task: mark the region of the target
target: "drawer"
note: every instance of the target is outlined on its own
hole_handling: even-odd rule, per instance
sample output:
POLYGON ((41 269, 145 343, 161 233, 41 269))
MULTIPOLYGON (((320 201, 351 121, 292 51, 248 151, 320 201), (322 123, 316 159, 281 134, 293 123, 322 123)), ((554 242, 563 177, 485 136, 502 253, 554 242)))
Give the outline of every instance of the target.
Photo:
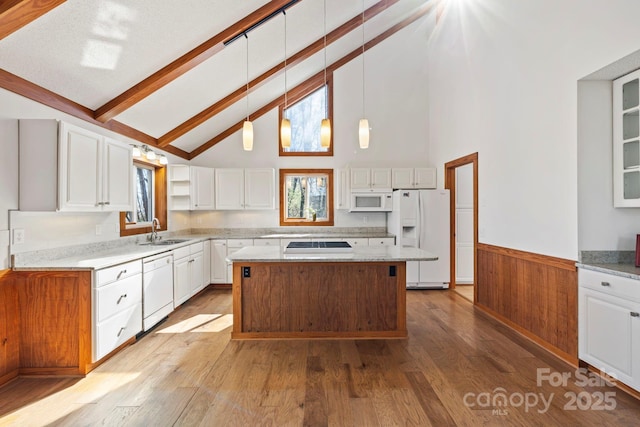
POLYGON ((368 241, 369 246, 394 246, 395 244, 395 239, 393 238, 369 238, 368 241))
POLYGON ((142 272, 142 260, 137 260, 131 262, 103 269, 97 270, 95 273, 95 286, 98 287, 114 282, 117 280, 132 276, 142 272))
POLYGON ((199 252, 203 252, 204 248, 204 242, 199 242, 197 243, 196 243, 189 245, 190 254, 195 254, 199 252))
POLYGON ((353 247, 365 247, 369 245, 369 239, 367 238, 348 238, 344 240, 346 241, 353 247))
POLYGON ((95 298, 95 318, 98 323, 119 312, 142 302, 142 274, 137 275, 125 278, 96 289, 95 298))
POLYGON ((254 242, 253 239, 228 239, 227 242, 227 246, 231 248, 239 248, 247 246, 253 246, 254 242))
POLYGON ((142 304, 137 304, 98 324, 95 328, 95 334, 93 350, 93 362, 96 362, 108 354, 120 345, 137 334, 142 331, 142 304))
POLYGON ((315 242, 330 242, 345 241, 345 239, 340 237, 336 237, 332 238, 312 238, 312 241, 315 242))
POLYGON ((176 261, 182 258, 188 257, 191 253, 190 246, 186 246, 178 248, 177 248, 172 251, 174 257, 174 261, 176 261))
POLYGON ((578 270, 578 280, 579 286, 599 291, 606 294, 616 296, 628 300, 640 302, 640 280, 631 279, 601 272, 580 268, 578 270))
POLYGON ((255 239, 254 242, 254 246, 276 246, 276 247, 280 245, 280 239, 268 238, 266 239, 255 239))

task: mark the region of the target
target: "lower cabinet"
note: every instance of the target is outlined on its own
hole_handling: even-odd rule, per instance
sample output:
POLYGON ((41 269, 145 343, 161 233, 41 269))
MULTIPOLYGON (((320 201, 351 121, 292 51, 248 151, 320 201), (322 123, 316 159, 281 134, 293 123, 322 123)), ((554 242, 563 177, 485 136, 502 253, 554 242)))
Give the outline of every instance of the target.
POLYGON ((203 258, 204 248, 203 242, 193 244, 173 250, 174 262, 174 309, 185 302, 192 296, 204 288, 205 284, 204 275, 204 262, 203 258))
POLYGON ((610 374, 630 387, 640 390, 640 281, 589 270, 579 269, 579 358, 593 366, 610 374))
POLYGON ((227 240, 211 240, 210 273, 210 283, 222 284, 227 283, 227 265, 226 261, 227 251, 227 240))

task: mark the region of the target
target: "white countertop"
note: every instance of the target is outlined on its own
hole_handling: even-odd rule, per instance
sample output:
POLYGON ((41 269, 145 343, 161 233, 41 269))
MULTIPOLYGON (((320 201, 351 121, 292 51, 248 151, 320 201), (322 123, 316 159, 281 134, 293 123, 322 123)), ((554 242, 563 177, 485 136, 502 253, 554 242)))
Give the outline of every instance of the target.
POLYGON ((271 261, 284 262, 381 262, 406 261, 434 261, 438 259, 436 255, 420 249, 391 246, 359 247, 354 248, 352 253, 329 253, 287 254, 283 252, 283 248, 272 246, 256 246, 252 247, 245 247, 231 254, 227 257, 227 261, 236 262, 267 262, 271 261))

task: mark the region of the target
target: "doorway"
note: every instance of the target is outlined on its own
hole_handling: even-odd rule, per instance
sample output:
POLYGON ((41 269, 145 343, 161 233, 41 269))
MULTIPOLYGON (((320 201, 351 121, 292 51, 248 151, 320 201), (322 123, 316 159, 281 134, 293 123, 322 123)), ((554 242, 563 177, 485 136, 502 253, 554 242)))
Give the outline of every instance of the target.
POLYGON ((456 159, 445 164, 445 188, 450 190, 450 289, 458 292, 464 297, 475 303, 477 299, 476 278, 477 265, 476 248, 478 240, 478 152, 456 159))

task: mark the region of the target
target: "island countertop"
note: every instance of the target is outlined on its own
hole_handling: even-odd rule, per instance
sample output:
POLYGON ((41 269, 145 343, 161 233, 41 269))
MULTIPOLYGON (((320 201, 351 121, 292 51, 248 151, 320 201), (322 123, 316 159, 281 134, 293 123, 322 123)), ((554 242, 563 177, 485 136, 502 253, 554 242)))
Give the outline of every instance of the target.
POLYGON ((252 247, 245 247, 227 256, 226 260, 230 262, 384 262, 407 261, 434 261, 438 259, 436 255, 420 249, 393 246, 359 247, 353 248, 353 252, 343 253, 315 253, 310 251, 309 253, 293 253, 289 254, 284 252, 282 247, 266 246, 256 246, 252 247))

